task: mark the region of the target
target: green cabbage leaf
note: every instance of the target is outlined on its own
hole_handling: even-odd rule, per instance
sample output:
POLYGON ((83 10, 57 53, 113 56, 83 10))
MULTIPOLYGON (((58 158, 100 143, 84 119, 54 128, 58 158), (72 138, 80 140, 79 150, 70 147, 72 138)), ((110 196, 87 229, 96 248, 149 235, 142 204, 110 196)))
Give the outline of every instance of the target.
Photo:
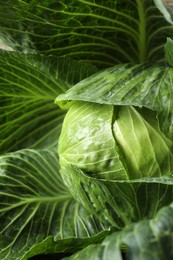
POLYGON ((171 37, 173 32, 172 26, 164 18, 160 11, 156 8, 155 3, 159 6, 161 0, 152 1, 148 0, 109 0, 111 1, 103 0, 98 1, 90 0, 52 0, 48 1, 30 0, 26 1, 22 0, 8 0, 1 3, 0 14, 0 21, 1 33, 3 37, 9 44, 11 48, 27 53, 37 52, 47 55, 51 55, 67 57, 93 64, 101 68, 109 67, 121 63, 131 63, 136 64, 146 61, 159 61, 164 59, 164 51, 165 37, 171 37))
POLYGON ((27 149, 23 149, 12 153, 8 153, 0 156, 0 220, 1 224, 0 229, 0 253, 1 259, 8 260, 18 259, 26 260, 33 255, 47 253, 75 251, 76 246, 81 248, 92 242, 99 242, 105 235, 109 233, 109 227, 102 223, 76 202, 65 186, 59 173, 59 162, 55 151, 27 149))
POLYGON ((162 208, 152 220, 144 220, 137 223, 129 226, 123 229, 122 232, 118 232, 107 236, 101 244, 93 244, 78 252, 72 256, 63 259, 66 260, 81 260, 79 259, 87 260, 91 258, 95 260, 113 259, 120 260, 124 259, 121 252, 123 246, 126 253, 127 259, 132 260, 148 260, 157 259, 161 260, 168 259, 172 259, 173 251, 172 247, 173 237, 173 203, 170 206, 162 208))

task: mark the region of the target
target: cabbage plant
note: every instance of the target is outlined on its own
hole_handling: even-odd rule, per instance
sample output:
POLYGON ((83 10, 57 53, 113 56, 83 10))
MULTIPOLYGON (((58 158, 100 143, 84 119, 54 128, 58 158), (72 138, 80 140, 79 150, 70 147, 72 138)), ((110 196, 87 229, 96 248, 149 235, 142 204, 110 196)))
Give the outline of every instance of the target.
MULTIPOLYGON (((132 221, 136 221, 145 217, 153 217, 156 211, 169 201, 172 202, 172 192, 168 189, 165 194, 164 182, 172 179, 173 166, 172 162, 173 156, 172 121, 171 103, 172 93, 169 98, 165 93, 165 89, 156 78, 159 73, 163 73, 165 82, 169 83, 169 76, 170 67, 159 66, 153 70, 153 66, 146 66, 141 73, 141 65, 131 66, 124 65, 121 69, 116 66, 95 74, 77 84, 65 93, 58 96, 55 102, 60 106, 68 110, 64 120, 59 140, 58 151, 61 169, 60 172, 65 183, 75 198, 93 213, 99 214, 102 221, 109 222, 118 227, 126 225, 132 221), (170 107, 165 106, 165 98, 170 107), (144 82, 141 84, 140 78, 144 78, 144 82), (146 71, 147 69, 147 79, 145 79, 146 71), (149 194, 152 194, 151 199, 149 194), (95 86, 94 92, 93 85, 95 86)), ((167 44, 170 45, 170 39, 167 44)))
POLYGON ((173 89, 172 85, 173 71, 173 29, 172 6, 169 1, 161 0, 53 0, 7 0, 0 3, 0 224, 0 260, 77 259, 130 259, 134 260, 173 259, 173 253, 173 166, 172 162, 173 152, 173 89))

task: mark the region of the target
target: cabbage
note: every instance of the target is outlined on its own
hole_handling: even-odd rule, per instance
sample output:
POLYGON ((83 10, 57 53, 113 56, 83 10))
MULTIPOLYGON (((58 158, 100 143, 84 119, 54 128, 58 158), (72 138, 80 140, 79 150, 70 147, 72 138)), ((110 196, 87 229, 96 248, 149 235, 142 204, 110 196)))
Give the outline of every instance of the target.
POLYGON ((132 106, 114 106, 80 101, 73 103, 66 116, 63 125, 59 141, 59 154, 61 167, 66 167, 67 164, 71 164, 82 170, 90 176, 101 179, 114 180, 137 179, 145 177, 159 177, 165 175, 170 175, 173 170, 173 166, 172 162, 173 156, 172 152, 173 148, 173 142, 164 136, 164 135, 159 129, 158 119, 153 111, 143 108, 143 109, 132 106))
POLYGON ((68 109, 63 124, 58 145, 58 151, 60 163, 60 173, 66 186, 74 198, 94 216, 99 216, 100 222, 119 228, 142 219, 154 217, 159 209, 171 203, 173 199, 173 101, 172 81, 173 73, 172 67, 161 64, 156 65, 146 64, 133 65, 124 64, 112 67, 91 76, 75 85, 65 93, 59 95, 55 101, 62 109, 68 109))

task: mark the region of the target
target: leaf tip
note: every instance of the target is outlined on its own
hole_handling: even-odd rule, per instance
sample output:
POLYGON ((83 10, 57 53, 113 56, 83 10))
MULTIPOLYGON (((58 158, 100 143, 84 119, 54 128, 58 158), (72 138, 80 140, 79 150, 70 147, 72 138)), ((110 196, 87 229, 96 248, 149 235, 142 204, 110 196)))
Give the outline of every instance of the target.
POLYGON ((64 99, 64 94, 61 94, 56 98, 54 103, 60 107, 62 109, 68 110, 75 101, 68 100, 64 99))

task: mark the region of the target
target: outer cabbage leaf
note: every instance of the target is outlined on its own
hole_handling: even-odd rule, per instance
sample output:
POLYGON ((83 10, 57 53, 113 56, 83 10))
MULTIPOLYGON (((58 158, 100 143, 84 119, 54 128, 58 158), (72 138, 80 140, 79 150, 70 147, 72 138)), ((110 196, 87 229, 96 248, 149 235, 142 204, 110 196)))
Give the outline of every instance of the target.
POLYGON ((109 226, 100 222, 97 217, 93 216, 74 200, 72 196, 64 185, 59 172, 59 165, 56 152, 32 150, 27 149, 7 154, 0 156, 0 242, 0 259, 5 260, 25 260, 29 257, 37 254, 61 252, 72 252, 87 245, 87 244, 100 241, 108 232, 109 226))
POLYGON ((79 260, 81 259, 86 260, 90 259, 95 260, 103 260, 110 259, 123 260, 121 250, 123 244, 126 249, 126 258, 130 260, 153 260, 153 259, 157 260, 172 259, 173 257, 173 249, 172 245, 173 241, 173 203, 169 206, 161 209, 153 219, 149 220, 144 220, 136 224, 126 227, 123 231, 112 234, 108 236, 104 240, 101 244, 97 245, 96 244, 90 245, 81 251, 69 257, 63 258, 65 260, 79 260))
POLYGON ((15 52, 1 52, 0 61, 0 146, 0 152, 13 151, 18 149, 30 147, 35 148, 50 148, 57 147, 57 142, 65 112, 57 108, 54 102, 55 97, 59 94, 64 92, 73 85, 96 71, 95 67, 88 64, 84 64, 72 61, 71 59, 52 57, 46 57, 42 55, 17 53, 15 52))
POLYGON ((130 62, 137 63, 145 61, 160 60, 164 59, 163 46, 165 42, 165 35, 170 38, 173 30, 172 27, 164 18, 157 9, 153 1, 143 0, 131 0, 127 1, 117 0, 103 0, 99 1, 89 0, 74 0, 58 1, 54 0, 48 1, 28 0, 30 1, 16 0, 9 0, 1 3, 0 16, 1 33, 17 41, 16 49, 20 50, 31 51, 38 51, 45 54, 59 55, 93 63, 100 67, 105 67, 112 66, 118 63, 130 62))
POLYGON ((173 141, 173 101, 173 86, 172 82, 173 74, 173 68, 168 66, 157 64, 144 64, 136 65, 127 64, 123 65, 117 65, 100 72, 80 82, 64 94, 58 96, 55 102, 63 108, 67 108, 71 106, 72 101, 82 101, 95 102, 101 104, 145 107, 157 112, 160 128, 163 133, 173 141))
POLYGON ((172 202, 173 198, 173 176, 154 178, 144 178, 133 180, 109 180, 99 179, 91 177, 75 166, 68 164, 60 170, 60 172, 67 187, 76 200, 88 210, 92 214, 99 217, 102 222, 109 224, 117 228, 121 228, 128 225, 133 222, 137 222, 145 218, 150 218, 154 217, 158 210, 172 202))

